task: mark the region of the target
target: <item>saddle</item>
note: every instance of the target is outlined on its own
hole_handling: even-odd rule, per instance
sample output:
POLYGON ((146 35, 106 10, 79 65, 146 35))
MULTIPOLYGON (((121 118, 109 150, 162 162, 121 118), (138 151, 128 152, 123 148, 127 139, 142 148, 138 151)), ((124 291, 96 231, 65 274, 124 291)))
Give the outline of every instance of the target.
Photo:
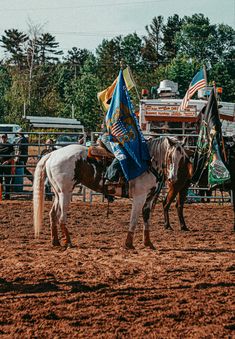
MULTIPOLYGON (((109 198, 116 196, 123 197, 129 197, 129 185, 127 181, 126 182, 123 178, 117 182, 109 182, 108 180, 104 180, 104 187, 105 195, 108 199, 109 198)), ((107 165, 106 162, 110 164, 115 157, 113 153, 109 151, 105 145, 103 144, 101 140, 98 140, 99 145, 90 146, 88 149, 88 157, 92 159, 100 160, 107 165)))
POLYGON ((94 158, 99 160, 104 158, 113 159, 115 156, 105 148, 100 145, 102 144, 98 145, 90 146, 88 149, 88 157, 90 158, 94 158))

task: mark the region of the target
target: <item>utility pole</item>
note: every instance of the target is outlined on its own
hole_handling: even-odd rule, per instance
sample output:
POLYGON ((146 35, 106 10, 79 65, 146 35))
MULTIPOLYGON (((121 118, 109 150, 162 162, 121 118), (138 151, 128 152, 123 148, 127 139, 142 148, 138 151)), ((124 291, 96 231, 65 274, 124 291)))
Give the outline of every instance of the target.
POLYGON ((75 113, 74 103, 73 105, 72 103, 72 119, 74 119, 75 113))
POLYGON ((26 116, 26 104, 24 101, 23 108, 23 117, 25 120, 26 116))

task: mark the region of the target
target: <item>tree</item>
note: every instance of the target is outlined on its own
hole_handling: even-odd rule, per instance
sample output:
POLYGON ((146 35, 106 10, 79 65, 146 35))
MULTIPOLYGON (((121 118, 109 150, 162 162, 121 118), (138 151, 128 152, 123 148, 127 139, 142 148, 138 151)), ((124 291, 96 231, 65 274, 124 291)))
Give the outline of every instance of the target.
POLYGON ((143 43, 140 37, 135 33, 126 36, 122 38, 121 42, 120 40, 121 56, 122 60, 124 60, 125 64, 129 65, 132 71, 135 72, 141 71, 141 70, 143 66, 143 60, 142 55, 143 43))
POLYGON ((209 79, 211 82, 215 81, 217 87, 221 87, 223 88, 223 92, 221 97, 222 101, 235 102, 235 80, 234 67, 230 68, 230 67, 229 63, 217 62, 219 63, 214 64, 212 68, 210 69, 209 74, 209 79), (233 70, 233 75, 231 72, 232 68, 233 70))
POLYGON ((58 56, 63 54, 62 50, 58 50, 59 46, 59 43, 55 41, 55 37, 53 36, 49 33, 44 33, 39 37, 37 42, 38 50, 38 58, 40 63, 44 65, 44 64, 54 62, 58 62, 59 60, 58 56))
POLYGON ((10 75, 11 81, 11 86, 7 92, 5 94, 5 99, 7 103, 8 109, 9 110, 6 115, 5 117, 5 121, 9 123, 18 123, 20 124, 23 114, 24 102, 26 102, 28 93, 28 81, 26 80, 25 73, 23 72, 19 72, 19 70, 15 67, 8 66, 8 71, 10 75))
POLYGON ((7 61, 16 65, 21 68, 26 64, 25 44, 28 40, 29 39, 28 35, 21 32, 16 29, 11 29, 9 30, 5 30, 5 35, 2 35, 1 40, 0 38, 1 45, 6 52, 7 54, 7 61))
POLYGON ((174 15, 170 17, 167 19, 167 23, 163 26, 162 31, 163 35, 162 40, 163 45, 162 50, 163 55, 166 62, 170 62, 172 59, 176 57, 177 53, 176 35, 177 32, 180 32, 182 24, 182 21, 177 14, 174 14, 174 15))
POLYGON ((202 64, 200 64, 194 59, 189 60, 188 58, 182 57, 179 56, 172 60, 172 61, 167 67, 167 78, 171 79, 173 81, 178 83, 179 87, 180 98, 184 96, 188 88, 191 81, 194 76, 202 66, 202 64))
POLYGON ((81 70, 85 63, 88 58, 91 57, 92 53, 86 49, 80 49, 76 47, 74 47, 70 50, 69 50, 67 55, 64 59, 66 63, 67 64, 71 66, 74 70, 74 76, 75 78, 80 74, 81 70))
POLYGON ((155 68, 156 67, 163 61, 162 50, 162 37, 163 21, 163 17, 161 16, 157 16, 159 17, 154 17, 151 24, 150 25, 145 27, 146 30, 148 34, 145 36, 143 38, 145 44, 143 50, 143 59, 153 64, 152 65, 151 68, 155 68))
POLYGON ((28 44, 26 49, 27 55, 27 62, 29 70, 29 76, 28 95, 28 104, 30 104, 31 100, 31 90, 33 78, 33 74, 38 55, 38 47, 37 45, 38 41, 38 37, 42 28, 40 25, 35 25, 31 22, 29 22, 29 35, 28 44))
POLYGON ((190 17, 184 16, 181 29, 176 35, 176 47, 178 50, 178 55, 183 56, 190 58, 194 58, 203 62, 210 62, 211 58, 213 54, 213 47, 216 28, 216 25, 211 25, 209 19, 202 14, 195 14, 190 17))
POLYGON ((0 122, 4 122, 8 113, 9 113, 9 105, 6 99, 6 96, 11 87, 11 78, 9 73, 7 67, 3 66, 0 66, 0 122))
POLYGON ((122 56, 120 44, 121 40, 121 36, 119 36, 114 38, 109 41, 105 39, 103 40, 101 45, 98 46, 96 50, 97 60, 97 74, 99 78, 101 81, 101 88, 103 87, 104 88, 108 86, 112 83, 119 72, 120 68, 120 62, 122 58, 122 56))
POLYGON ((216 25, 212 54, 211 61, 213 62, 226 62, 232 59, 234 55, 235 49, 235 40, 234 42, 235 36, 235 30, 231 27, 227 25, 221 24, 217 26, 216 25))
POLYGON ((65 96, 65 112, 64 112, 66 116, 71 116, 71 109, 73 104, 75 111, 75 117, 81 121, 87 131, 94 131, 100 128, 103 118, 103 114, 99 106, 97 98, 97 94, 99 90, 100 86, 99 79, 95 75, 90 72, 84 70, 89 70, 89 66, 85 63, 82 74, 79 78, 73 79, 71 83, 66 87, 65 96))

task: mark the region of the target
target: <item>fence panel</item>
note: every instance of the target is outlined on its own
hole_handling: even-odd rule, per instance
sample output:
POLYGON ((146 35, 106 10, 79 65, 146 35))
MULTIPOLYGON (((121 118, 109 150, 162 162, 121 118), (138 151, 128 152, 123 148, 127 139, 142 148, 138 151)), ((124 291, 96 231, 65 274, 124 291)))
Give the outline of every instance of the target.
MULTIPOLYGON (((3 183, 0 190, 0 199, 5 199, 5 191, 10 191, 11 199, 32 199, 33 183, 33 176, 37 162, 38 162, 42 155, 42 151, 46 148, 46 139, 51 138, 55 140, 58 139, 58 135, 63 136, 76 135, 76 133, 70 132, 25 132, 24 134, 28 137, 28 142, 24 145, 28 147, 28 155, 24 162, 14 162, 15 155, 12 156, 12 160, 10 164, 4 166, 6 172, 11 171, 8 174, 0 172, 0 178, 3 183)), ((219 190, 214 190, 211 196, 204 196, 199 192, 208 191, 208 188, 190 187, 187 198, 189 202, 199 202, 208 200, 221 203, 231 201, 231 194, 226 193, 222 194, 219 190)), ((73 193, 73 197, 78 197, 84 201, 88 199, 91 204, 94 197, 99 195, 104 202, 104 196, 101 194, 90 190, 81 185, 76 187, 73 193)), ((192 149, 195 148, 195 140, 197 140, 198 135, 194 134, 181 134, 179 135, 173 135, 182 138, 187 137, 186 148, 192 149)), ((97 139, 102 132, 92 132, 90 144, 95 144, 97 139)), ((49 188, 48 191, 45 183, 46 199, 51 200, 53 195, 53 194, 49 188)), ((81 133, 78 134, 78 140, 74 143, 80 143, 81 137, 84 145, 86 144, 86 135, 81 136, 81 133)), ((58 148, 63 146, 63 144, 54 142, 53 146, 58 148)), ((161 196, 162 200, 166 194, 166 190, 162 190, 161 196)), ((161 136, 161 134, 157 135, 149 134, 145 134, 146 137, 154 136, 161 136)), ((15 145, 14 143, 15 152, 17 152, 17 139, 15 145)), ((165 137, 168 134, 164 134, 165 137)), ((65 143, 68 144, 71 142, 65 143)))

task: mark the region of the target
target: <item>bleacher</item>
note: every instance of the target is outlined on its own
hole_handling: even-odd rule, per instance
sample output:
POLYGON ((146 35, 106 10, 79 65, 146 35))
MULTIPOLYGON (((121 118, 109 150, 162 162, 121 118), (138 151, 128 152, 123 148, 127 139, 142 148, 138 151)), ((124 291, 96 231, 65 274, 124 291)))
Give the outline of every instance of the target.
POLYGON ((77 132, 85 133, 84 132, 84 127, 81 123, 81 122, 76 119, 72 118, 66 118, 52 117, 32 116, 26 116, 25 119, 27 121, 31 128, 35 128, 36 129, 40 128, 45 129, 50 129, 55 128, 53 129, 73 130, 77 132))

